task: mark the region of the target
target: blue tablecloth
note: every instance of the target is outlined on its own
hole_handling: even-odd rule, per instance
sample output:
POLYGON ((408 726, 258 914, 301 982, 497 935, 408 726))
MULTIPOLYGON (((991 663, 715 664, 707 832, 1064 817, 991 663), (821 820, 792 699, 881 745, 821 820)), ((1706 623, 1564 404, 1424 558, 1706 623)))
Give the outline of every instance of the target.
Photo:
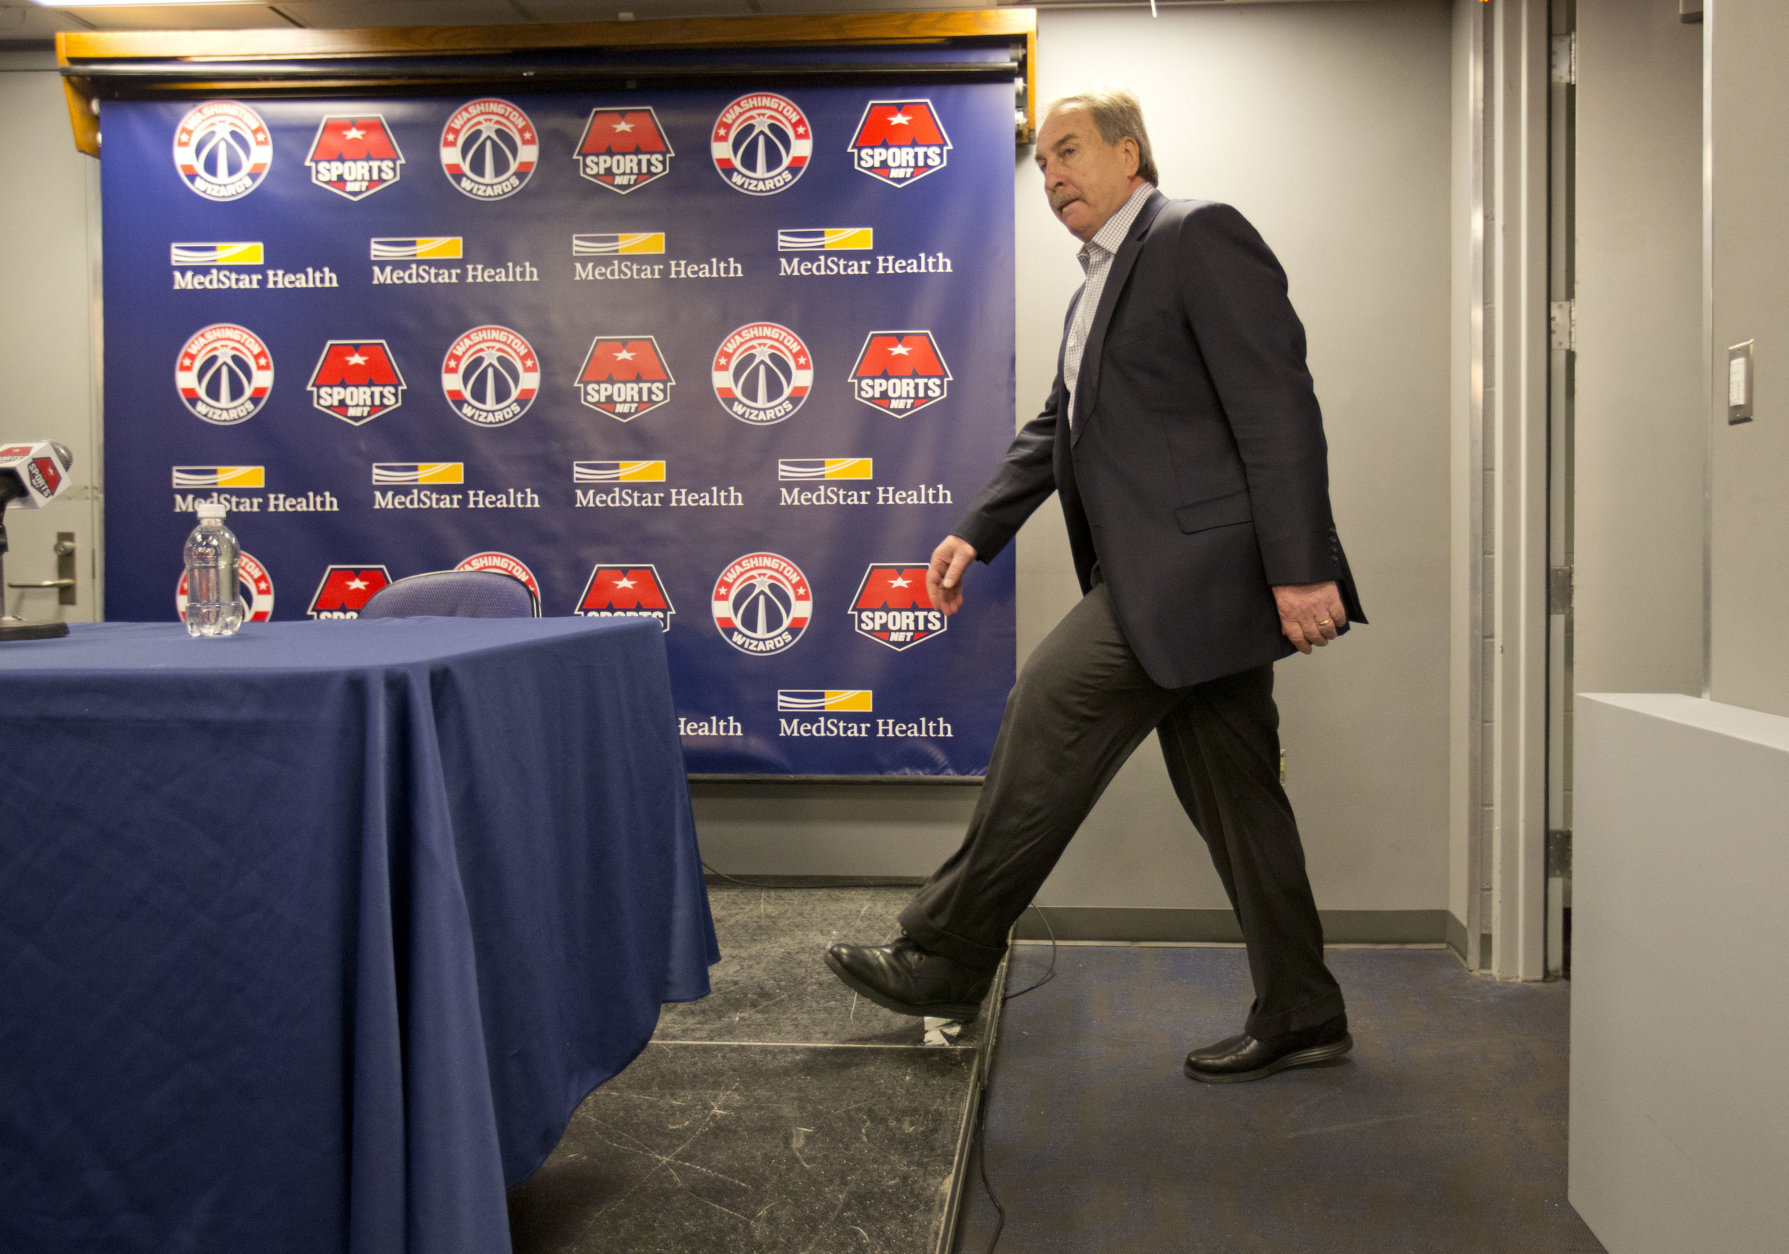
POLYGON ((247 1254, 348 1250, 358 1254, 475 1254, 509 1250, 504 1190, 540 1164, 580 1100, 644 1048, 663 1002, 703 997, 716 958, 659 630, 650 620, 407 620, 250 624, 230 640, 189 640, 180 625, 77 625, 66 639, 0 646, 0 1250, 247 1254))

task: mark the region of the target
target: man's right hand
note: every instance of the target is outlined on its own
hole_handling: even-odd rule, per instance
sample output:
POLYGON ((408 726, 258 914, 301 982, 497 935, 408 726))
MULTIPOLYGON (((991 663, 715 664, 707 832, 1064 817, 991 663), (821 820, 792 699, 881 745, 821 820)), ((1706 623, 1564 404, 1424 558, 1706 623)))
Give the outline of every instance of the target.
POLYGON ((976 558, 976 550, 971 544, 957 536, 949 535, 936 548, 931 557, 926 576, 927 592, 933 606, 948 617, 957 612, 962 602, 961 578, 969 563, 976 558))

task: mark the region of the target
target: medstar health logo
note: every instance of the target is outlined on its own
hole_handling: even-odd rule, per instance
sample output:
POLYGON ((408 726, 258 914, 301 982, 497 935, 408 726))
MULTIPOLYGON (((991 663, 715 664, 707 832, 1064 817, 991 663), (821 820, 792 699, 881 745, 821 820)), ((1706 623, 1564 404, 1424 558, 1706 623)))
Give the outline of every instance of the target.
POLYGON ((442 366, 442 382, 445 394, 461 417, 477 426, 494 427, 510 423, 527 411, 538 392, 541 377, 538 360, 527 340, 514 331, 501 326, 485 325, 466 331, 449 349, 442 366))
POLYGON ((306 160, 314 183, 350 200, 359 200, 399 180, 404 159, 382 115, 330 115, 322 119, 306 160))
POLYGON ((674 152, 652 108, 600 107, 592 111, 576 153, 580 176, 623 195, 668 174, 674 152))
POLYGON ((261 409, 273 384, 273 364, 267 347, 252 331, 234 324, 214 324, 194 334, 180 351, 176 367, 176 382, 181 398, 190 411, 206 422, 227 427, 245 421, 261 409))
MULTIPOLYGON (((264 622, 270 620, 274 605, 274 586, 267 568, 248 552, 240 552, 238 562, 239 595, 245 605, 244 622, 264 622)), ((178 617, 184 621, 187 604, 187 575, 183 571, 177 585, 175 601, 178 617)))
POLYGON ((620 421, 629 421, 668 403, 670 390, 675 381, 653 336, 649 335, 597 336, 593 341, 578 377, 579 396, 583 404, 620 421))
POLYGON ((735 649, 753 655, 768 655, 782 652, 800 640, 812 616, 812 593, 802 571, 787 559, 771 552, 745 554, 728 565, 718 578, 711 597, 711 607, 717 630, 735 649))
POLYGON ((873 101, 868 104, 848 150, 858 171, 896 187, 907 186, 946 166, 951 145, 930 100, 873 101))
POLYGON ((179 174, 192 191, 208 199, 221 202, 237 200, 255 190, 267 174, 273 155, 270 133, 260 116, 247 106, 231 101, 209 101, 194 108, 178 123, 173 140, 173 156, 179 174))
POLYGON ((361 425, 401 405, 405 384, 385 340, 361 341, 333 340, 326 344, 308 385, 316 407, 353 425, 361 425))
POLYGON ((811 157, 813 146, 812 132, 803 111, 786 97, 770 93, 754 93, 739 97, 722 110, 711 133, 711 155, 717 169, 730 186, 746 194, 762 196, 786 191, 802 174, 811 157))
POLYGON ((443 129, 439 149, 443 168, 455 188, 471 198, 489 201, 508 197, 525 185, 538 163, 540 141, 528 115, 512 104, 501 99, 483 98, 462 106, 451 115, 443 129))
POLYGON ((386 566, 331 565, 327 568, 306 612, 312 619, 354 619, 372 596, 392 582, 386 566))
POLYGON ((946 398, 951 377, 930 331, 874 331, 867 337, 850 377, 856 400, 902 418, 946 398))
POLYGON ((813 377, 812 360, 802 340, 790 329, 768 321, 740 326, 722 341, 712 365, 712 384, 722 405, 734 418, 752 425, 768 425, 781 422, 799 409, 811 389, 813 377))
POLYGON ((652 564, 614 564, 595 566, 574 613, 587 617, 642 617, 655 619, 667 633, 670 618, 675 612, 664 585, 652 564))
POLYGON ((873 564, 869 566, 854 599, 851 612, 858 633, 898 651, 903 651, 946 630, 949 619, 931 603, 926 587, 927 567, 923 564, 873 564))

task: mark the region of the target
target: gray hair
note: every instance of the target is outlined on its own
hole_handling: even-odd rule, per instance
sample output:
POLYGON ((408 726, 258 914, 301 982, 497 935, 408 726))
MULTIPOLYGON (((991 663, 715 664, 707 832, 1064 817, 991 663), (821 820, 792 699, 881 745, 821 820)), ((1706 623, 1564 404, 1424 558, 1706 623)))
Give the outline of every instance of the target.
POLYGON ((1138 175, 1152 184, 1160 182, 1143 119, 1141 107, 1135 96, 1123 88, 1094 88, 1059 98, 1047 107, 1045 117, 1064 110, 1081 109, 1088 113, 1106 144, 1115 146, 1127 137, 1137 142, 1139 153, 1138 175))

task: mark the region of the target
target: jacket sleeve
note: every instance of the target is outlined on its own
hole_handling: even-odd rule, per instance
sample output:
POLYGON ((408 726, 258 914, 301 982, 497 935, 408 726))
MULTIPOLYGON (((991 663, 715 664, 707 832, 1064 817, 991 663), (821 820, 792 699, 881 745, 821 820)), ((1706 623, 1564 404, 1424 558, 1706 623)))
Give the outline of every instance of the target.
POLYGON ((997 470, 955 525, 954 533, 974 546, 978 561, 989 562, 1006 546, 1032 512, 1056 489, 1054 455, 1058 418, 1064 399, 1064 389, 1059 375, 1043 410, 1020 429, 997 470))
POLYGON ((1178 281, 1189 324, 1207 366, 1244 467, 1254 527, 1269 584, 1309 584, 1342 578, 1340 550, 1335 535, 1328 493, 1327 450, 1320 411, 1307 365, 1305 332, 1288 298, 1286 276, 1270 249, 1246 219, 1231 206, 1213 203, 1186 215, 1181 224, 1175 253, 1178 281))

